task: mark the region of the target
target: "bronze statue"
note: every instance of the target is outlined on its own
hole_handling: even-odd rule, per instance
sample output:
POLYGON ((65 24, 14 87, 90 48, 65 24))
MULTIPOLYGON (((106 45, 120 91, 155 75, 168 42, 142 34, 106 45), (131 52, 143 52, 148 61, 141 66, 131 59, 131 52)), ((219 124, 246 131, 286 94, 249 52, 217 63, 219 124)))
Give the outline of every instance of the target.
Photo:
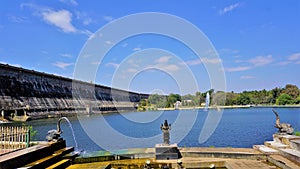
POLYGON ((163 138, 164 144, 165 144, 169 145, 170 143, 170 135, 169 130, 171 130, 171 124, 168 124, 167 120, 165 120, 163 125, 162 123, 160 127, 163 133, 163 138))
POLYGON ((276 116, 276 123, 275 127, 279 129, 279 133, 284 134, 288 134, 292 135, 294 131, 294 130, 291 125, 292 124, 286 123, 280 123, 280 118, 277 112, 273 109, 272 110, 276 116))

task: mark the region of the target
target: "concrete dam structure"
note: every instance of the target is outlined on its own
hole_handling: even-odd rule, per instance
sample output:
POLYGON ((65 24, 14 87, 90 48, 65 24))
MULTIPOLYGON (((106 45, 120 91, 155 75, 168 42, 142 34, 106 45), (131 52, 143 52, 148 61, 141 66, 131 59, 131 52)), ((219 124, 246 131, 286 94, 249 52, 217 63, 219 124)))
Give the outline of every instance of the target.
POLYGON ((1 117, 4 118, 17 121, 25 121, 31 119, 53 117, 78 113, 101 113, 127 111, 136 110, 138 103, 141 99, 145 99, 149 97, 149 95, 117 89, 63 77, 21 68, 3 64, 0 64, 0 103, 1 117))

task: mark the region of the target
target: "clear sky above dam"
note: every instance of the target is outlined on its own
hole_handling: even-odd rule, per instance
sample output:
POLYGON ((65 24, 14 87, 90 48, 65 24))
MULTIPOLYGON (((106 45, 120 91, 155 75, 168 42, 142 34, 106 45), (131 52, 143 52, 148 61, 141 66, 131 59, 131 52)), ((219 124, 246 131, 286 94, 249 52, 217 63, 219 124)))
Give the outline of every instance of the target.
MULTIPOLYGON (((114 87, 114 83, 122 78, 127 79, 126 75, 134 73, 134 77, 124 86, 116 86, 123 89, 146 93, 180 93, 181 83, 174 77, 187 70, 191 73, 186 76, 191 76, 197 84, 200 91, 205 92, 211 88, 211 76, 218 76, 218 74, 211 75, 206 69, 205 64, 217 64, 222 65, 222 69, 216 70, 225 73, 226 85, 226 90, 238 92, 249 90, 271 89, 277 87, 283 87, 288 83, 300 86, 299 74, 300 70, 300 1, 296 0, 286 1, 269 0, 229 1, 168 1, 164 0, 156 1, 133 0, 123 1, 107 1, 62 0, 44 1, 32 0, 10 1, 0 0, 0 62, 29 69, 72 78, 81 51, 87 41, 93 37, 95 32, 106 25, 114 22, 123 17, 133 14, 147 12, 166 13, 183 19, 195 26, 204 34, 213 46, 218 57, 214 58, 209 57, 211 51, 203 51, 202 56, 198 56, 189 46, 171 37, 155 34, 143 34, 129 37, 117 43, 106 39, 104 44, 99 44, 99 48, 109 47, 110 51, 105 55, 101 61, 90 61, 98 67, 95 78, 88 80, 99 84, 114 87), (144 52, 150 49, 161 49, 162 54, 144 52), (139 69, 142 64, 147 69, 139 69), (144 63, 139 65, 139 61, 144 63)), ((195 94, 195 87, 190 90, 186 89, 183 94, 189 93, 195 94)), ((135 23, 130 28, 136 27, 140 23, 135 23)), ((183 30, 183 34, 189 34, 183 30)))

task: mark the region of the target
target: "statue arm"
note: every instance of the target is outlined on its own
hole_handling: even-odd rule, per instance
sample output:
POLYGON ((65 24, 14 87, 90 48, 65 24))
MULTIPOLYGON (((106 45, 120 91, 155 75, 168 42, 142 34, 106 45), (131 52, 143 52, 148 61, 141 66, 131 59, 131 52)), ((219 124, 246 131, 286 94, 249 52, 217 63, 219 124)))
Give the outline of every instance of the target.
POLYGON ((276 123, 275 127, 281 129, 279 128, 283 128, 282 127, 280 123, 280 118, 277 112, 273 109, 272 110, 276 116, 276 123))
POLYGON ((273 109, 272 110, 276 116, 276 118, 279 118, 279 116, 277 112, 273 109))

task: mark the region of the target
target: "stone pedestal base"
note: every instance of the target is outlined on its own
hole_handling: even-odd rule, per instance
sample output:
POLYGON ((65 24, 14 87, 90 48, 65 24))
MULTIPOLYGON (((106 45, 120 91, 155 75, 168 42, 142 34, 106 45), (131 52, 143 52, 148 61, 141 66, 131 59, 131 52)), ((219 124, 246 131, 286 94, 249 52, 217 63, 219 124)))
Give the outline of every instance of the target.
POLYGON ((156 160, 161 160, 178 159, 180 156, 180 152, 179 152, 177 144, 172 144, 168 145, 164 144, 156 144, 155 147, 156 160))

